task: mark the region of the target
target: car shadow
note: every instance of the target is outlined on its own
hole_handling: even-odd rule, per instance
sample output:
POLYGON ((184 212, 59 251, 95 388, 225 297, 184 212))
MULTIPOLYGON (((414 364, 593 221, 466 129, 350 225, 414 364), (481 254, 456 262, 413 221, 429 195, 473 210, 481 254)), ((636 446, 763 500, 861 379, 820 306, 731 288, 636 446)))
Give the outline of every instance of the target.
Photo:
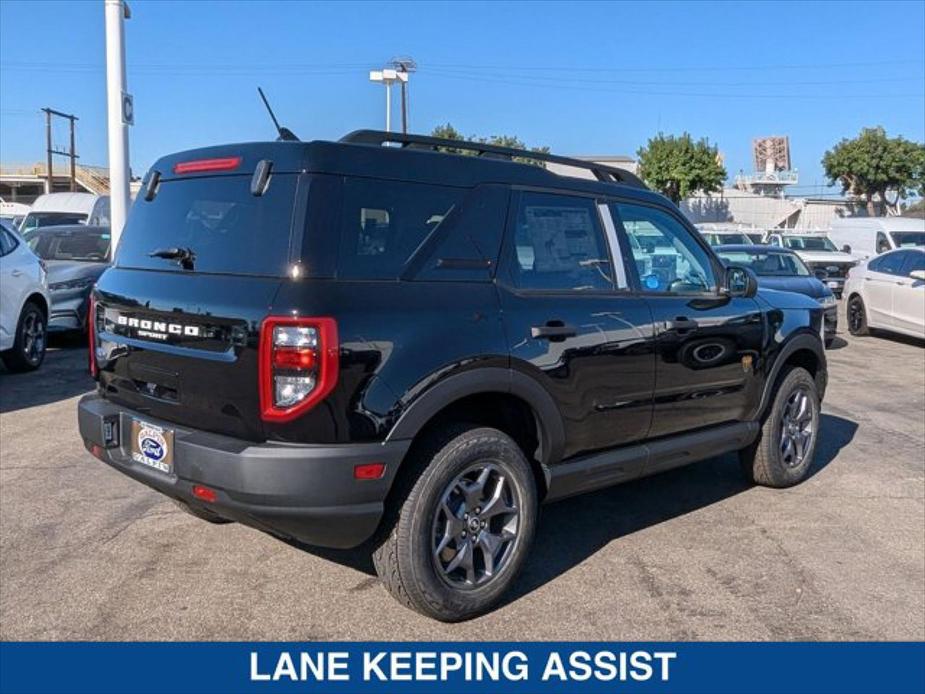
POLYGON ((88 372, 88 358, 86 346, 82 338, 66 335, 52 335, 49 343, 50 347, 41 366, 37 370, 23 373, 12 373, 4 366, 0 366, 0 414, 7 414, 19 410, 63 400, 93 390, 94 383, 88 372))
POLYGON ((884 339, 893 342, 921 348, 925 348, 925 339, 915 337, 872 328, 870 331, 870 336, 879 339, 884 339))
MULTIPOLYGON (((735 454, 728 454, 625 484, 542 506, 533 547, 522 573, 505 599, 505 604, 516 600, 539 588, 583 562, 614 540, 715 504, 751 488, 742 475, 735 454)), ((832 462, 841 450, 851 442, 858 427, 854 421, 830 414, 821 414, 821 429, 823 435, 818 444, 814 462, 807 479, 817 474, 832 462)), ((370 557, 370 543, 353 550, 330 550, 307 546, 287 540, 289 544, 313 555, 348 566, 369 575, 376 575, 370 557)))
POLYGON ((848 341, 840 336, 834 336, 830 344, 825 347, 826 351, 833 351, 841 349, 848 346, 848 341))

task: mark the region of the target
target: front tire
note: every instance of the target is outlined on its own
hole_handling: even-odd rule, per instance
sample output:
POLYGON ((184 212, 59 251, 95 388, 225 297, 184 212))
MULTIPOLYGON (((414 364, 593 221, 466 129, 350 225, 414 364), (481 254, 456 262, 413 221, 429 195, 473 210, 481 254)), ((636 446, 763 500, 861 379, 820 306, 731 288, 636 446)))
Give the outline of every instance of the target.
POLYGON ((15 339, 12 348, 3 354, 3 361, 11 372, 25 372, 37 369, 44 360, 47 344, 47 327, 45 314, 38 305, 29 300, 24 306, 17 324, 15 339))
POLYGON ((811 467, 818 439, 820 420, 820 399, 815 381, 807 370, 794 366, 783 374, 768 415, 763 423, 758 439, 749 447, 739 452, 740 463, 747 479, 756 484, 778 488, 793 486, 805 479, 811 467))
POLYGON ((532 544, 537 516, 537 490, 531 467, 517 444, 503 432, 491 428, 458 426, 422 441, 405 465, 411 465, 403 497, 398 499, 397 516, 388 521, 385 538, 372 555, 377 573, 393 597, 410 608, 435 619, 450 622, 471 618, 488 610, 498 602, 519 573, 532 544))
POLYGON ((856 295, 850 298, 847 308, 847 319, 849 332, 853 336, 865 336, 869 334, 869 329, 866 316, 866 309, 863 301, 860 296, 856 295))

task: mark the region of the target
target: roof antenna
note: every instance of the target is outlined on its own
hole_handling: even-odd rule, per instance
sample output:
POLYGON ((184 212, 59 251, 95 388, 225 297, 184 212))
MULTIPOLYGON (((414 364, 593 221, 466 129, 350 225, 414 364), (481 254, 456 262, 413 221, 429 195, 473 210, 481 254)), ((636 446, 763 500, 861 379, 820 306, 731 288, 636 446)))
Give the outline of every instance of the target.
POLYGON ((272 109, 262 89, 258 86, 257 90, 279 134, 278 141, 299 141, 299 139, 292 131, 285 127, 281 126, 276 118, 272 109))

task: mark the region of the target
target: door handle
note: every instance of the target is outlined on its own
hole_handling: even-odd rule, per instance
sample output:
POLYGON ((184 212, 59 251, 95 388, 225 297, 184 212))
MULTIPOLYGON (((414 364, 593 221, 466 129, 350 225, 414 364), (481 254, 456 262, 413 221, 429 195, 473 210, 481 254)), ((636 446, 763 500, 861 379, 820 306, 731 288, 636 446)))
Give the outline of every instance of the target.
POLYGON ((682 332, 697 329, 699 326, 696 320, 685 318, 687 317, 678 317, 673 320, 668 320, 664 321, 664 331, 675 331, 682 332))
POLYGON ((561 341, 569 337, 574 337, 577 333, 575 326, 567 325, 560 321, 548 321, 544 326, 531 326, 531 337, 537 339, 547 339, 553 341, 561 341))

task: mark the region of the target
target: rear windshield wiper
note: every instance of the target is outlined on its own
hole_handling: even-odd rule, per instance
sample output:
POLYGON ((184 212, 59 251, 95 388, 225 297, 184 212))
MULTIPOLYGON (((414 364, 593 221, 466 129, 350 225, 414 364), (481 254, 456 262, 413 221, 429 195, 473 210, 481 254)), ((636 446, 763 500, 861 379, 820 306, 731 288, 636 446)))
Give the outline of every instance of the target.
POLYGON ((181 267, 186 270, 192 270, 196 257, 194 252, 189 248, 174 247, 155 250, 148 257, 155 257, 168 260, 176 260, 181 267))

